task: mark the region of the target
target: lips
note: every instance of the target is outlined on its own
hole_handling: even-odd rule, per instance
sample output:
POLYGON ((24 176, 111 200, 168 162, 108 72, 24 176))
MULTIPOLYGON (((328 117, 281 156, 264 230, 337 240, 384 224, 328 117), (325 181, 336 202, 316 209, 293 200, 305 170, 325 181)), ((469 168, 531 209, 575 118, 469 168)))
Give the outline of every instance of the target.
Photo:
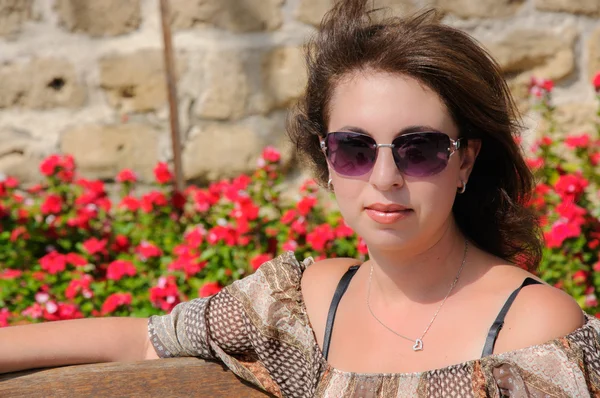
POLYGON ((385 204, 377 203, 365 207, 365 211, 368 216, 374 221, 381 224, 390 224, 398 221, 407 217, 412 213, 412 209, 406 207, 401 205, 395 204, 385 204))
POLYGON ((376 210, 374 211, 385 212, 396 212, 400 211, 411 210, 410 209, 404 206, 397 204, 386 204, 376 203, 366 206, 365 205, 365 209, 376 210))

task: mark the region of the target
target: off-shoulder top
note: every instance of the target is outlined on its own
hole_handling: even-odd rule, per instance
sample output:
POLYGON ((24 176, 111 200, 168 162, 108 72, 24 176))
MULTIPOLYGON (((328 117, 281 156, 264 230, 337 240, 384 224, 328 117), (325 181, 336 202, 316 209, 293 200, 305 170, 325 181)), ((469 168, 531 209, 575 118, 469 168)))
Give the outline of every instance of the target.
POLYGON ((220 361, 238 376, 277 396, 288 397, 551 397, 578 397, 600 396, 600 321, 588 315, 583 326, 569 334, 542 344, 504 353, 489 355, 482 358, 428 371, 412 373, 357 373, 338 370, 329 365, 318 344, 308 318, 300 287, 302 272, 313 263, 312 258, 298 262, 291 251, 261 265, 255 273, 231 284, 215 295, 178 304, 168 315, 150 317, 148 323, 149 337, 159 357, 193 356, 220 361))

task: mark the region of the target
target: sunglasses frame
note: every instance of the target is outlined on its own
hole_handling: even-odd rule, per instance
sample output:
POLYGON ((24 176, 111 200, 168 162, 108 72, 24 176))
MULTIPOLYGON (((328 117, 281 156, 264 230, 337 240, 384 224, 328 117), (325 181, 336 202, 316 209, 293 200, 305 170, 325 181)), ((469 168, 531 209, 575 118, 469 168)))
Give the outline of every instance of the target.
MULTIPOLYGON (((448 160, 449 161, 452 155, 462 147, 462 143, 468 140, 464 137, 461 137, 455 140, 445 133, 433 130, 431 131, 426 131, 407 133, 394 138, 390 144, 378 144, 373 137, 367 134, 351 131, 340 131, 330 132, 320 139, 320 147, 328 162, 329 162, 327 154, 327 146, 326 144, 327 138, 330 134, 341 133, 350 133, 369 138, 374 141, 373 149, 375 149, 375 160, 373 164, 373 168, 378 156, 379 148, 388 148, 393 149, 397 146, 392 142, 399 138, 415 135, 434 134, 442 134, 448 137, 450 143, 450 147, 446 149, 449 151, 448 160)), ((396 160, 395 163, 400 173, 405 173, 399 169, 396 160)), ((366 174, 373 169, 372 168, 363 174, 362 175, 366 174)), ((394 155, 394 161, 396 156, 394 155)))

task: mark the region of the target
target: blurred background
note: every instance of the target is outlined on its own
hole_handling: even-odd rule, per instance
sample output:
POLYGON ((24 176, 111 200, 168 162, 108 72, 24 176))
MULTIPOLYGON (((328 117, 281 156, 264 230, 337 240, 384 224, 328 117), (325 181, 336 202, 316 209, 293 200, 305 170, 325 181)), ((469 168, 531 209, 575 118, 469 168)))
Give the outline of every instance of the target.
MULTIPOLYGON (((0 171, 26 183, 42 179, 38 170, 40 161, 51 153, 72 153, 82 176, 110 181, 125 167, 134 170, 143 182, 153 180, 152 168, 159 161, 172 162, 159 4, 159 0, 2 0, 0 10, 0 171)), ((282 150, 284 164, 292 162, 284 131, 286 110, 301 93, 306 79, 301 48, 333 1, 329 0, 170 0, 171 20, 177 74, 180 130, 185 180, 199 184, 253 170, 263 147, 270 144, 282 150)), ((590 132, 595 111, 594 92, 589 80, 600 67, 600 0, 381 0, 374 3, 390 7, 397 12, 408 12, 431 5, 442 11, 443 21, 466 31, 481 41, 500 62, 522 111, 528 112, 527 91, 531 76, 555 80, 556 118, 566 131, 590 132)), ((527 119, 535 127, 536 119, 527 119)))

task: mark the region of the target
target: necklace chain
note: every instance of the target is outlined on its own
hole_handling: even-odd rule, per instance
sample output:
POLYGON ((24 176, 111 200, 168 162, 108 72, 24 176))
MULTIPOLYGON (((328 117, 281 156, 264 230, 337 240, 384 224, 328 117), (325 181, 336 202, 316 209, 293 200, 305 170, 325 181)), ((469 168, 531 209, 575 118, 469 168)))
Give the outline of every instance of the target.
POLYGON ((376 320, 384 327, 394 334, 409 341, 414 342, 413 351, 419 351, 423 349, 423 339, 429 330, 436 318, 458 281, 466 261, 468 248, 467 240, 465 240, 465 244, 463 257, 461 265, 455 278, 452 283, 448 292, 437 309, 429 323, 420 337, 416 339, 413 339, 403 335, 395 331, 386 325, 375 315, 370 306, 370 296, 373 270, 373 266, 371 263, 369 278, 368 291, 366 300, 368 309, 375 320, 376 320))

